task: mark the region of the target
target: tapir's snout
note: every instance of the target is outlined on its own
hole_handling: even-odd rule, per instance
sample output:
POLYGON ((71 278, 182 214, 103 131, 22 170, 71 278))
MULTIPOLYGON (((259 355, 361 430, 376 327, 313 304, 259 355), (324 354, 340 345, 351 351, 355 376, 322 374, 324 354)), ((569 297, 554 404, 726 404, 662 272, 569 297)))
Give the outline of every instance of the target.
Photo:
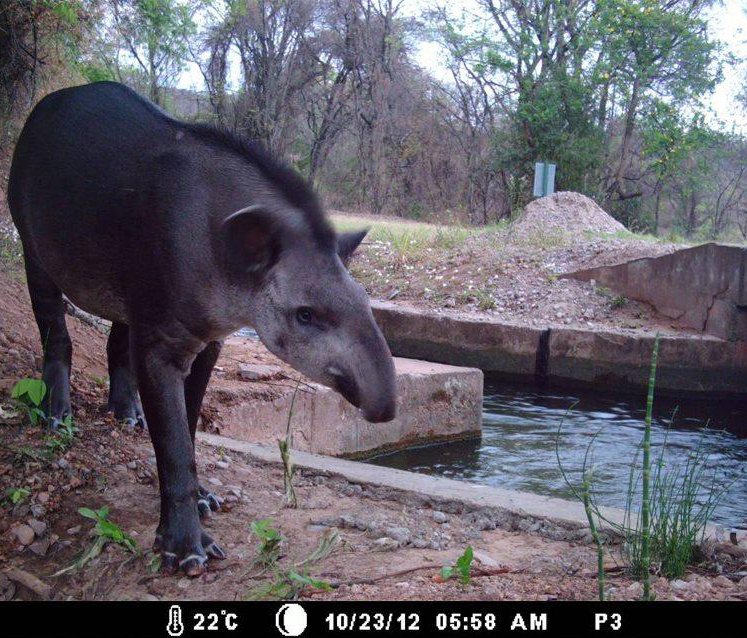
POLYGON ((396 415, 396 401, 391 400, 370 411, 364 410, 364 417, 368 422, 377 423, 392 421, 396 415))
POLYGON ((367 422, 378 423, 391 421, 396 415, 396 403, 395 374, 390 355, 387 360, 382 361, 383 366, 372 366, 384 368, 373 373, 364 383, 363 389, 351 372, 345 371, 334 365, 328 367, 327 371, 332 380, 330 385, 355 407, 359 408, 367 422))

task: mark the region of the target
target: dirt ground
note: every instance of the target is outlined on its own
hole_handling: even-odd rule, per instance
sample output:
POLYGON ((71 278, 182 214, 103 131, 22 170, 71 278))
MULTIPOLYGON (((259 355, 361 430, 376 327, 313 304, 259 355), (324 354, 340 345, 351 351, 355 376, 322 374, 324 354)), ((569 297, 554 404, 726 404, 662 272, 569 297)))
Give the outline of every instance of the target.
MULTIPOLYGON (((299 508, 284 508, 282 468, 198 443, 198 470, 203 482, 226 499, 223 508, 203 523, 229 555, 224 561, 211 561, 208 571, 197 578, 153 572, 152 544, 158 516, 158 496, 153 454, 147 434, 122 428, 105 413, 104 333, 72 317, 67 317, 74 343, 73 406, 79 432, 68 449, 47 453, 48 431, 17 422, 9 397, 10 386, 20 378, 39 374, 40 348, 25 289, 20 273, 0 271, 0 467, 0 599, 239 599, 280 595, 320 599, 458 599, 481 600, 526 599, 594 599, 596 595, 596 556, 592 546, 580 541, 552 540, 527 531, 497 528, 485 514, 464 509, 440 511, 437 503, 422 505, 403 492, 384 498, 369 486, 352 484, 341 478, 300 471, 295 478, 299 508), (55 577, 54 573, 71 565, 92 542, 93 522, 77 513, 80 507, 97 508, 110 507, 109 518, 136 541, 137 554, 112 543, 83 567, 55 577), (257 538, 251 534, 251 522, 266 519, 283 536, 273 567, 262 567, 257 538), (476 556, 470 584, 439 580, 440 567, 453 563, 469 544, 476 556), (287 583, 290 569, 329 584, 331 591, 301 584, 291 590, 271 589, 272 583, 287 583), (334 539, 330 553, 305 563, 323 539, 334 539), (6 494, 20 487, 28 491, 15 505, 6 494)), ((707 559, 677 582, 655 577, 654 588, 658 599, 746 599, 745 548, 724 543, 710 548, 707 559)), ((608 596, 635 600, 642 588, 615 565, 616 549, 609 550, 608 596)), ((229 350, 218 374, 233 374, 229 350)), ((271 361, 259 352, 256 361, 271 361)))
POLYGON ((511 223, 478 230, 410 223, 373 217, 339 216, 345 228, 373 226, 368 238, 351 262, 351 271, 374 299, 401 301, 447 314, 485 318, 542 327, 577 326, 669 333, 682 331, 647 304, 624 298, 598 284, 558 278, 563 274, 587 268, 666 254, 684 246, 629 233, 591 200, 576 193, 558 193, 531 203, 523 214, 511 223))

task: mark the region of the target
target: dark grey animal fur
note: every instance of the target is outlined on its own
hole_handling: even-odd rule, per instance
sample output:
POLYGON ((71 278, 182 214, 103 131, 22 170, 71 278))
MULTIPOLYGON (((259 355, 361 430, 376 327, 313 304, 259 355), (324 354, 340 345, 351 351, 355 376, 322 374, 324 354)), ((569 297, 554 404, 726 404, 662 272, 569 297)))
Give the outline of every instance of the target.
POLYGON ((350 278, 344 264, 366 233, 337 235, 328 223, 312 190, 301 177, 256 146, 209 127, 178 121, 129 89, 116 83, 99 83, 57 91, 44 98, 31 113, 15 148, 8 189, 10 211, 22 239, 30 294, 44 349, 43 377, 50 390, 44 407, 52 425, 70 413, 70 365, 72 348, 64 320, 62 293, 83 309, 114 322, 107 347, 110 382, 109 407, 119 419, 147 421, 156 454, 161 496, 161 518, 156 537, 166 567, 199 574, 209 556, 222 557, 224 553, 200 525, 198 514, 217 507, 219 500, 198 486, 194 460, 194 435, 202 399, 223 338, 243 325, 252 325, 269 349, 311 378, 336 388, 371 421, 389 421, 395 414, 395 377, 390 351, 374 321, 364 290, 350 278))

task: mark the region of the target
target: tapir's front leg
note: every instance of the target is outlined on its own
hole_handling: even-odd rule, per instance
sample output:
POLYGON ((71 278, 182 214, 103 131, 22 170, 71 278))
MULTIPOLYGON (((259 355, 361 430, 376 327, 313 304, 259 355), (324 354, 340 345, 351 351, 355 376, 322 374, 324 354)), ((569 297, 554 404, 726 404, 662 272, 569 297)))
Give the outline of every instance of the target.
POLYGON ((161 502, 160 522, 157 531, 155 549, 161 551, 163 567, 169 571, 182 570, 192 577, 204 571, 208 555, 221 558, 225 555, 202 528, 199 520, 197 503, 198 489, 193 445, 188 424, 184 388, 184 383, 197 349, 194 344, 171 338, 161 330, 142 326, 134 326, 131 330, 131 346, 141 398, 155 452, 158 470, 161 502))

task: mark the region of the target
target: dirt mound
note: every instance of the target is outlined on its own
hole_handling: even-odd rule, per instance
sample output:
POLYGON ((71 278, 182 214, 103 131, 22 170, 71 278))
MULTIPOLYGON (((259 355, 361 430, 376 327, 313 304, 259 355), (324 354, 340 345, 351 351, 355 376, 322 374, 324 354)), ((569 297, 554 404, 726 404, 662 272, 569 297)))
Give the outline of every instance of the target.
POLYGON ((626 230, 624 226, 609 215, 591 199, 581 194, 573 192, 558 192, 552 195, 537 199, 528 204, 522 214, 511 226, 511 233, 514 238, 527 238, 549 233, 574 235, 581 237, 584 232, 601 233, 613 233, 626 230))

